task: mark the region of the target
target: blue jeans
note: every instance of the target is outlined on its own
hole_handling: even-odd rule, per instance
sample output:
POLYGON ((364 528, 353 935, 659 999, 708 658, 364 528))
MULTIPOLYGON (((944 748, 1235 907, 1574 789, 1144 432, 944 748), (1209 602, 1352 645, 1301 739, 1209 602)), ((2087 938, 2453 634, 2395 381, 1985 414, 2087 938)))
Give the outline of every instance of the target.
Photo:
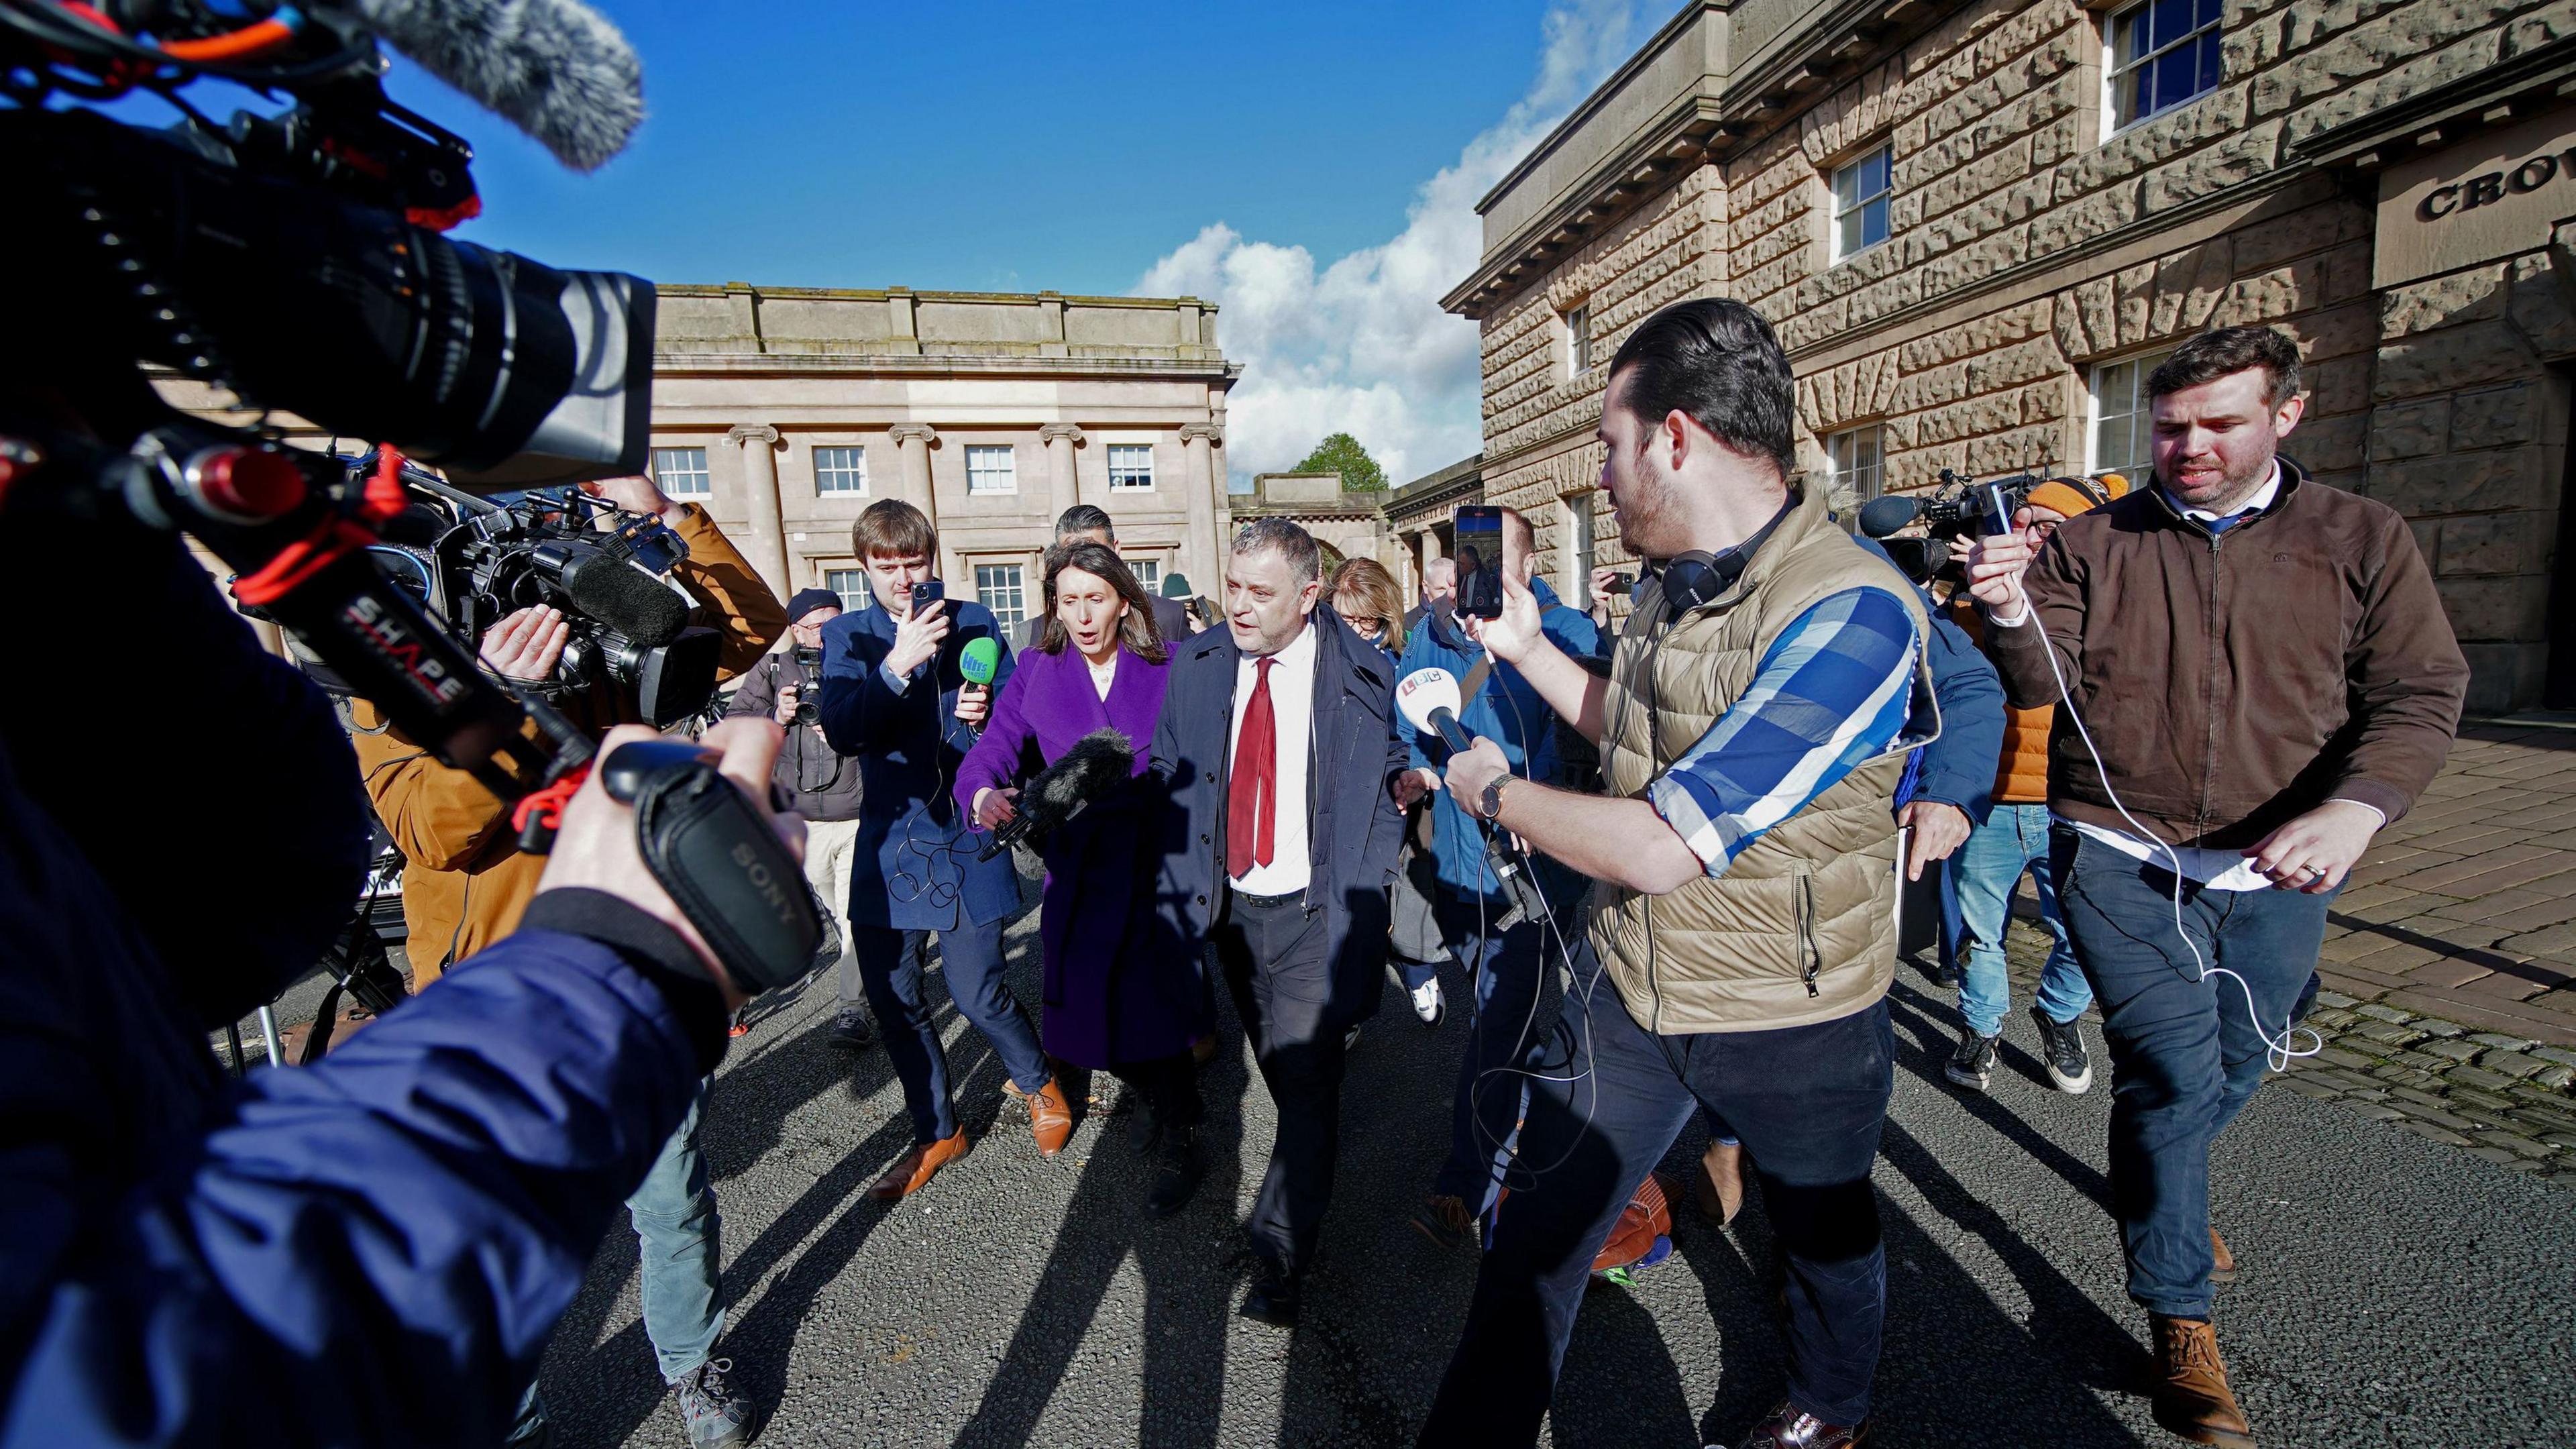
POLYGON ((1884 1001, 1834 1021, 1768 1031, 1656 1036, 1639 1027, 1606 977, 1588 1004, 1570 997, 1531 1097, 1522 1156, 1548 1170, 1502 1203, 1461 1338, 1419 1440, 1423 1445, 1528 1445, 1538 1436, 1590 1276, 1590 1265, 1636 1189, 1697 1109, 1715 1113, 1743 1138, 1786 1266, 1788 1397, 1799 1409, 1845 1425, 1866 1417, 1881 1338, 1887 1272, 1871 1173, 1893 1081, 1891 1025, 1884 1001))
MULTIPOLYGON (((945 1053, 923 995, 925 958, 931 932, 854 924, 851 948, 859 961, 867 998, 904 1091, 917 1145, 946 1140, 958 1131, 945 1053)), ((1026 1092, 1041 1090, 1052 1078, 1034 1030, 1005 981, 1002 945, 1003 921, 938 931, 944 975, 958 1010, 995 1050, 1012 1082, 1026 1092)))
POLYGON ((1449 1154, 1434 1177, 1432 1192, 1460 1198, 1479 1215, 1492 1207, 1512 1161, 1529 1094, 1529 1078, 1521 1074, 1544 1052, 1548 1024, 1534 1017, 1542 992, 1547 923, 1524 920, 1505 933, 1489 930, 1502 909, 1444 890, 1436 898, 1437 916, 1456 963, 1472 982, 1475 1010, 1453 1107, 1453 1137, 1449 1154))
POLYGON ((2207 965, 2237 974, 2199 979, 2191 953, 2175 933, 2172 873, 2116 852, 2061 825, 2053 832, 2052 849, 2067 929, 2100 1005, 2112 1069, 2109 1157, 2114 1216, 2121 1226, 2131 1299, 2158 1315, 2206 1319, 2211 1308, 2208 1147, 2248 1103, 2266 1068, 2265 1034, 2278 1040, 2299 1006, 2317 961, 2332 896, 2273 890, 2226 892, 2182 882, 2182 922, 2207 965))
POLYGON ((2061 1024, 2075 1020, 2093 999, 2067 939, 2049 859, 2050 817, 2044 805, 1993 804, 1985 821, 1973 824, 1968 840, 1945 866, 1952 889, 1945 895, 1950 939, 1964 949, 1959 1002, 1966 1027, 1981 1037, 1999 1033, 2010 1003, 2004 939, 2013 895, 2025 868, 2033 875, 2043 923, 2053 941, 2041 973, 2036 1002, 2048 1018, 2061 1024))

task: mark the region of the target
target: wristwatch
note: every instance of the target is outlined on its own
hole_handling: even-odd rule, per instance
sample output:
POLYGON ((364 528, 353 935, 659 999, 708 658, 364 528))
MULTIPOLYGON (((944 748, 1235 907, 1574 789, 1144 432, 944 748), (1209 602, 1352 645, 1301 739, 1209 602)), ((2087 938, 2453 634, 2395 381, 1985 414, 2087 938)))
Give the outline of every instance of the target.
POLYGON ((1513 776, 1506 772, 1491 779, 1481 794, 1477 812, 1483 820, 1492 821, 1496 819, 1500 807, 1502 788, 1513 776))

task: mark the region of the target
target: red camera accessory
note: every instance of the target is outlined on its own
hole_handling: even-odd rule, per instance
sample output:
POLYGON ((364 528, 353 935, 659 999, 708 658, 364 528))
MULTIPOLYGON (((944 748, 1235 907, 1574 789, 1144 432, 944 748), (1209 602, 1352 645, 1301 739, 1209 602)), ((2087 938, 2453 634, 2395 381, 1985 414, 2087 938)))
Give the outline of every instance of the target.
POLYGON ((791 985, 813 971, 824 928, 800 866, 767 819, 716 766, 713 752, 679 741, 638 741, 615 748, 599 765, 604 792, 635 809, 639 849, 645 864, 736 982, 753 993, 791 985))

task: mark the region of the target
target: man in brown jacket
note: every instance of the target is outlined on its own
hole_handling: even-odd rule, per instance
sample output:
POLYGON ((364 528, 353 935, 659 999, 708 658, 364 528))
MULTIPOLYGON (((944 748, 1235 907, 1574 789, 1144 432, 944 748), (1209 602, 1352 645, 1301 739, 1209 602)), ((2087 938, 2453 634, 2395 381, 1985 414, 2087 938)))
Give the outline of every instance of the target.
POLYGON ((2018 707, 2069 701, 2051 732, 2052 868, 2071 941, 2100 1006, 2114 1074, 2109 1163, 2133 1299, 2150 1312, 2162 1371, 2153 1402, 2159 1423, 2196 1442, 2250 1447, 2254 1436, 2229 1387, 2210 1321, 2211 1283, 2233 1277, 2233 1259, 2209 1224, 2208 1146, 2249 1100, 2268 1062, 2283 1065, 2333 897, 2380 828, 2403 813, 2442 765, 2461 710, 2468 670, 2407 523, 2387 506, 2311 482, 2276 449, 2302 417, 2297 345, 2274 329, 2235 327, 2194 337, 2150 375, 2154 484, 2065 524, 2036 552, 2019 532, 1983 540, 1969 555, 1969 583, 1990 623, 1985 643, 2018 707))
MULTIPOLYGON (((402 881, 413 991, 424 989, 448 968, 513 930, 535 894, 547 860, 519 852, 508 806, 469 774, 442 765, 363 702, 352 701, 355 743, 369 796, 406 862, 402 881)), ((713 1355, 726 1318, 721 1305, 717 1210, 697 1136, 707 1094, 700 1092, 627 1204, 641 1244, 643 1320, 692 1449, 722 1449, 745 1442, 750 1409, 725 1380, 731 1363, 713 1355)), ((697 620, 723 635, 717 674, 721 681, 748 671, 787 626, 785 608, 698 505, 675 503, 649 479, 635 477, 582 485, 627 512, 657 516, 688 545, 689 555, 672 573, 698 602, 697 620)), ((553 678, 570 629, 556 610, 531 607, 504 617, 481 641, 482 663, 507 677, 534 682, 553 678)), ((571 722, 597 736, 631 719, 631 705, 605 688, 563 702, 571 722)), ((532 1384, 509 1443, 539 1442, 545 1413, 532 1384)))

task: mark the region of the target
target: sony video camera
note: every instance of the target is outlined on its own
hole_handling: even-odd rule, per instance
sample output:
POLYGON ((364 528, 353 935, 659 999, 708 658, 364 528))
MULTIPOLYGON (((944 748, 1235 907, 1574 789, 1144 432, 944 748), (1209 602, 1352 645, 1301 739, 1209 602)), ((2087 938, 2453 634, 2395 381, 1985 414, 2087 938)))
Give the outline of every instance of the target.
POLYGON ((1873 499, 1858 511, 1858 531, 1880 542, 1900 569, 1919 584, 1943 575, 1957 578, 1966 549, 1962 541, 1973 535, 2003 531, 2027 501, 2032 490, 2049 481, 2067 482, 2088 495, 2101 496, 2099 484, 2084 478, 2057 478, 2034 472, 1980 481, 1944 468, 1937 487, 1925 493, 1892 494, 1873 499), (1898 537, 1899 532, 1918 522, 1923 527, 1919 536, 1898 537))
MULTIPOLYGON (((550 606, 562 613, 570 634, 553 680, 538 692, 557 701, 612 691, 624 704, 607 717, 634 717, 665 729, 701 710, 713 695, 722 640, 716 630, 691 624, 693 601, 670 576, 688 554, 687 543, 658 519, 620 512, 614 505, 571 488, 534 490, 485 498, 453 487, 416 470, 404 469, 409 505, 382 526, 382 541, 370 549, 382 571, 448 625, 461 640, 478 640, 508 613, 531 606, 550 606)), ((355 470, 374 470, 379 460, 356 459, 355 470)))

